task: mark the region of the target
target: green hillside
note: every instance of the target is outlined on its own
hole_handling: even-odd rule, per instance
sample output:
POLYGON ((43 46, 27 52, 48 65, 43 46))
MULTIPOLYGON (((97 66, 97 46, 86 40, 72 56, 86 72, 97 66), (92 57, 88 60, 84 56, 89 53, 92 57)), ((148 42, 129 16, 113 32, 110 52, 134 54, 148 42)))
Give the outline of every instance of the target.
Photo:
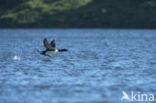
POLYGON ((156 28, 156 0, 0 0, 0 28, 156 28))

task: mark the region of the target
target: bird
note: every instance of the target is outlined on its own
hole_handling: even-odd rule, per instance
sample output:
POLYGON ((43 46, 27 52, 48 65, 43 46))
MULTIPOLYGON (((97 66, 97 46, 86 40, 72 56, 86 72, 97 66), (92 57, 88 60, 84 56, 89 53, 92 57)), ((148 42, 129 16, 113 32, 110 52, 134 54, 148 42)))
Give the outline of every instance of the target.
POLYGON ((46 49, 47 50, 42 51, 41 54, 48 56, 52 56, 54 54, 58 52, 66 52, 69 50, 67 49, 56 49, 56 40, 55 39, 50 42, 52 43, 48 43, 47 38, 44 38, 43 40, 43 44, 46 49))

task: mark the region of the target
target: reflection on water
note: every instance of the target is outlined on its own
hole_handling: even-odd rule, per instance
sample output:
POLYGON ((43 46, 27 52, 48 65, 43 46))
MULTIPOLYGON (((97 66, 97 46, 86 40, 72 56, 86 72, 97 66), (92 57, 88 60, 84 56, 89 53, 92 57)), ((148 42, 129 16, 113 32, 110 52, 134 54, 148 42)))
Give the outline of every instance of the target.
POLYGON ((123 90, 128 92, 132 91, 149 93, 147 92, 156 93, 156 74, 156 30, 100 30, 96 29, 92 30, 66 29, 62 30, 60 29, 48 30, 50 29, 17 30, 19 29, 11 30, 4 29, 0 31, 0 101, 4 103, 47 103, 51 102, 54 103, 118 103, 122 102, 121 99, 123 90), (55 38, 57 44, 57 48, 65 48, 69 49, 69 52, 58 53, 51 57, 40 55, 40 51, 44 50, 43 46, 42 41, 45 36, 50 41, 55 38))

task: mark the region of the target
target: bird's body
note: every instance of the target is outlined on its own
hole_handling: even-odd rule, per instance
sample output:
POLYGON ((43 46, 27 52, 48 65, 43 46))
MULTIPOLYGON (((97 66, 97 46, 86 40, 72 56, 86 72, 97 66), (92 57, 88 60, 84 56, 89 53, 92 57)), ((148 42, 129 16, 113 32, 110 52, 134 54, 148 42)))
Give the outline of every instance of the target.
POLYGON ((48 56, 52 56, 58 52, 58 50, 56 49, 54 50, 46 50, 41 52, 41 54, 48 56))

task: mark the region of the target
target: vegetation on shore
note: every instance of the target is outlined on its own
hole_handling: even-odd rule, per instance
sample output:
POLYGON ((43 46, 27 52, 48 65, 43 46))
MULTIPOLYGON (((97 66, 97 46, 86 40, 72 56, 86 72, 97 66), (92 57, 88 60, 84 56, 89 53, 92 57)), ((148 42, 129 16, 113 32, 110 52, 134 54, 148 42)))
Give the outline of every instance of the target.
POLYGON ((156 0, 0 0, 0 28, 156 28, 156 0))

